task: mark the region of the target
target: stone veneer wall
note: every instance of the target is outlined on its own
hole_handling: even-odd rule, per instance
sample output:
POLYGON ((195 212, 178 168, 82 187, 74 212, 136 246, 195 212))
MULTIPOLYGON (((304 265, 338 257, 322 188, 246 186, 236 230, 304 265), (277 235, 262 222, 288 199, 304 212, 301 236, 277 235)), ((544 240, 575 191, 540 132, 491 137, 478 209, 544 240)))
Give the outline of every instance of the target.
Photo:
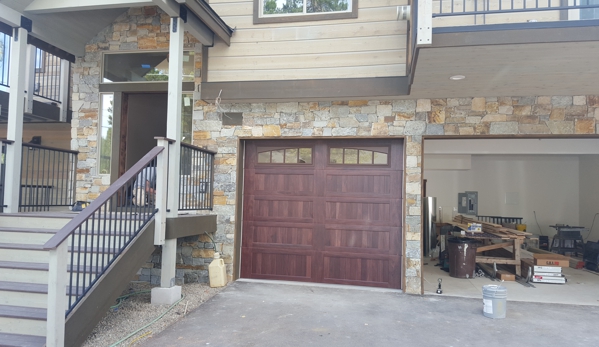
POLYGON ((238 139, 292 137, 300 138, 317 137, 405 137, 406 164, 405 171, 405 258, 406 292, 421 294, 421 182, 422 140, 424 135, 493 135, 594 134, 598 133, 599 107, 599 96, 541 96, 537 97, 503 97, 377 101, 357 100, 341 102, 285 103, 266 103, 221 105, 221 112, 243 112, 243 126, 222 126, 222 116, 214 105, 206 105, 198 108, 194 115, 194 144, 219 152, 215 168, 216 172, 215 211, 219 216, 219 227, 225 227, 227 239, 232 239, 234 208, 236 196, 237 147, 238 139))
MULTIPOLYGON (((426 135, 479 135, 596 134, 599 117, 599 96, 558 96, 397 100, 390 101, 362 100, 334 102, 223 104, 220 110, 214 105, 201 101, 196 93, 193 118, 193 144, 217 151, 215 169, 214 213, 219 217, 214 243, 205 235, 180 239, 178 248, 177 283, 200 281, 207 282, 207 265, 211 260, 214 245, 224 255, 228 273, 232 274, 238 140, 255 138, 362 137, 404 137, 406 152, 405 185, 405 257, 406 292, 419 294, 421 290, 421 184, 422 137, 426 135), (243 112, 243 126, 222 126, 222 115, 219 111, 243 112)), ((96 170, 100 65, 102 51, 124 51, 148 49, 168 49, 169 17, 155 7, 133 8, 118 18, 113 25, 102 31, 87 45, 85 58, 78 59, 73 68, 73 99, 72 148, 80 151, 77 176, 77 200, 92 200, 107 187, 108 179, 97 174, 96 170)), ((160 253, 158 248, 151 260, 140 270, 139 279, 159 283, 160 253)), ((196 50, 196 84, 200 84, 201 58, 201 46, 188 36, 186 44, 196 50)))

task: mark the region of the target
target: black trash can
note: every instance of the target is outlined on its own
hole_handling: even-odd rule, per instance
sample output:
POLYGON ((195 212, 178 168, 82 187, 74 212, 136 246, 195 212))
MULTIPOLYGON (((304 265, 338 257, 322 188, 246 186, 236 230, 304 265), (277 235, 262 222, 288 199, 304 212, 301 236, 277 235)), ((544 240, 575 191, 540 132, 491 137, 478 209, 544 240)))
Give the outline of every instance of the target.
POLYGON ((449 266, 449 276, 457 278, 473 278, 475 274, 476 264, 476 255, 477 241, 469 238, 452 238, 448 240, 449 266))

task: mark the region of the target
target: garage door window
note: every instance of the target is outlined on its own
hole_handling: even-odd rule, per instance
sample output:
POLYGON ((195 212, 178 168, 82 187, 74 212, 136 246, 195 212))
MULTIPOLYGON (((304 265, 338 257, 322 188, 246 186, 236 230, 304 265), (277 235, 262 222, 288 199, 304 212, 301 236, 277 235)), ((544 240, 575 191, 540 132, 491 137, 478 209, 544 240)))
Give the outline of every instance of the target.
POLYGON ((263 164, 312 164, 312 148, 258 148, 258 163, 263 164))
POLYGON ((388 165, 388 155, 389 149, 385 147, 378 148, 329 148, 329 164, 339 164, 374 165, 388 165))

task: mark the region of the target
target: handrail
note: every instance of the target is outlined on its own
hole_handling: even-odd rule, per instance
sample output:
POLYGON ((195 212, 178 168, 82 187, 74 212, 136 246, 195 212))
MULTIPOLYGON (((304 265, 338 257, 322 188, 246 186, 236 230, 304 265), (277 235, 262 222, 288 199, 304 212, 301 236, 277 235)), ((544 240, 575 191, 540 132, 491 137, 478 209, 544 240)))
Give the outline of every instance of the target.
POLYGON ((573 4, 564 4, 559 0, 547 0, 540 3, 538 0, 528 6, 526 1, 519 3, 514 3, 514 1, 504 3, 502 0, 487 0, 480 2, 476 0, 465 0, 461 1, 453 0, 438 0, 439 6, 434 9, 433 18, 456 16, 467 16, 493 14, 501 14, 525 12, 550 11, 578 10, 599 8, 599 4, 582 5, 579 0, 574 0, 573 4), (445 2, 449 2, 449 12, 445 12, 443 8, 445 2))
MULTIPOLYGON (((30 143, 28 143, 22 142, 23 146, 25 146, 35 148, 51 150, 65 153, 78 154, 79 154, 79 152, 74 150, 70 150, 61 148, 47 146, 30 143)), ((13 142, 15 141, 10 141, 13 142)))
POLYGON ((118 179, 104 192, 79 214, 65 225, 64 227, 45 243, 43 249, 48 250, 55 249, 64 241, 79 227, 91 217, 122 188, 134 178, 160 153, 165 149, 157 146, 151 150, 118 179))
POLYGON ((214 160, 215 152, 199 147, 183 143, 181 145, 178 210, 212 210, 213 206, 213 200, 214 160))

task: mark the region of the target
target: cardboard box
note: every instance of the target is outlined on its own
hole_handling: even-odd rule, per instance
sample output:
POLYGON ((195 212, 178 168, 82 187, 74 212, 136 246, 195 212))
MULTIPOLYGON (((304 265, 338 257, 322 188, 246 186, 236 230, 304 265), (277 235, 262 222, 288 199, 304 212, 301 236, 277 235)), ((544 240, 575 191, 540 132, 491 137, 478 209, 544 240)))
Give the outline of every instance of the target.
POLYGON ((558 254, 538 254, 534 253, 533 256, 535 265, 544 266, 550 266, 569 267, 569 258, 558 254))
POLYGON ((468 231, 475 232, 482 232, 482 224, 480 223, 468 223, 468 231))
POLYGON ((550 273, 555 275, 553 276, 561 276, 562 270, 561 266, 542 266, 534 265, 534 259, 528 258, 522 258, 521 260, 522 272, 522 276, 525 277, 528 275, 528 270, 530 267, 532 275, 539 274, 548 274, 550 273))
POLYGON ((547 283, 560 284, 564 284, 567 282, 566 278, 562 275, 561 277, 557 277, 549 276, 551 277, 535 275, 532 279, 532 282, 537 283, 547 283))

